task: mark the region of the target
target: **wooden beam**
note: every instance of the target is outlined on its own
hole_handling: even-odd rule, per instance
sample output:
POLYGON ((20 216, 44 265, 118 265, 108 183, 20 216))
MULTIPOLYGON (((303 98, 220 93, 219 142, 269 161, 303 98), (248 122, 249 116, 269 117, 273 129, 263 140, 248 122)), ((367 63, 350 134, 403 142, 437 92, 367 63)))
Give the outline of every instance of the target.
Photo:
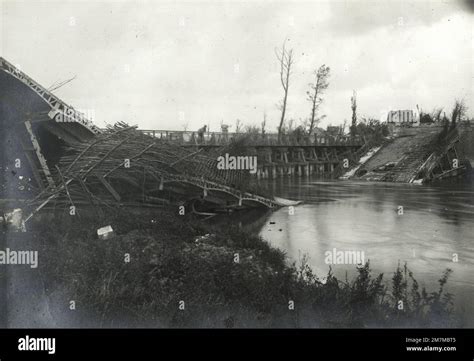
POLYGON ((59 195, 59 191, 69 184, 73 179, 69 179, 68 181, 58 188, 61 188, 56 191, 58 192, 56 192, 52 194, 30 214, 24 221, 25 224, 38 212, 45 206, 53 199, 57 197, 59 195))
POLYGON ((32 144, 43 171, 47 181, 50 186, 55 187, 55 186, 51 173, 47 164, 46 160, 42 154, 40 146, 32 129, 30 121, 25 121, 25 126, 30 138, 30 140, 32 144))
POLYGON ((18 138, 23 150, 23 152, 29 164, 34 177, 38 186, 41 190, 45 189, 45 185, 37 168, 37 164, 36 164, 32 155, 31 156, 31 152, 35 152, 33 147, 28 147, 25 143, 21 134, 18 138))
POLYGON ((325 158, 328 163, 330 160, 327 150, 327 148, 323 148, 323 153, 325 158))
POLYGON ((114 198, 117 202, 119 202, 121 201, 121 197, 120 196, 115 190, 112 186, 102 175, 96 174, 97 179, 101 182, 104 186, 114 198))
POLYGON ((27 160, 30 165, 30 167, 32 170, 33 175, 40 189, 43 190, 45 189, 45 186, 41 177, 40 173, 39 173, 35 163, 33 157, 28 150, 25 150, 24 153, 27 160))

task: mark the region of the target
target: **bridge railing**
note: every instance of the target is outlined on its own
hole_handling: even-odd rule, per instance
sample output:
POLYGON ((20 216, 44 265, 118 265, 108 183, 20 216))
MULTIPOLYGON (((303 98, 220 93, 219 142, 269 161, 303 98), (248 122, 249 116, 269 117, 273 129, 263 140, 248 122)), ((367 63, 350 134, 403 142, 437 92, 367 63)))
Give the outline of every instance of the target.
POLYGON ((326 146, 332 146, 336 145, 347 146, 358 146, 364 143, 363 139, 358 136, 354 137, 347 135, 318 135, 314 134, 310 136, 299 136, 283 134, 279 138, 277 133, 268 133, 264 134, 250 133, 210 132, 206 132, 201 135, 196 131, 153 130, 141 129, 141 132, 155 138, 187 145, 225 145, 240 139, 246 139, 249 144, 260 146, 270 145, 307 146, 311 145, 326 146))

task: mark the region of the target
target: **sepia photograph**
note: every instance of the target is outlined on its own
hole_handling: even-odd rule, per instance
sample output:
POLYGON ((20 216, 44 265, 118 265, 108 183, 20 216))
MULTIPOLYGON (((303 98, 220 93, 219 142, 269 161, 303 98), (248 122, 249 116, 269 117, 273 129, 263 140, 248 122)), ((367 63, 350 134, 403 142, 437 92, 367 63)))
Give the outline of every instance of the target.
POLYGON ((46 330, 177 329, 315 330, 409 330, 394 341, 402 355, 436 353, 453 360, 462 343, 448 332, 474 330, 474 2, 461 0, 324 0, 308 1, 232 0, 216 1, 152 0, 46 1, 0 0, 0 329, 32 331, 18 333, 13 346, 21 354, 54 355, 61 339, 49 336, 46 330), (429 331, 444 330, 434 339, 429 331))

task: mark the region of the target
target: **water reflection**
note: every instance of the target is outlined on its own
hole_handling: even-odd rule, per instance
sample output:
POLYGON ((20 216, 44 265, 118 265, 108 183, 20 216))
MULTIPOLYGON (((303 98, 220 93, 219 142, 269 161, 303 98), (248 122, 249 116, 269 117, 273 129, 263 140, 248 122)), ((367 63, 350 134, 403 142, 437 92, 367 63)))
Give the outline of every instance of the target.
MULTIPOLYGON (((282 179, 269 184, 275 195, 293 199, 302 199, 306 203, 295 208, 295 215, 290 215, 286 207, 270 214, 260 233, 270 243, 286 251, 289 258, 299 260, 302 254, 308 254, 313 269, 321 276, 327 274, 328 266, 325 262, 325 251, 340 250, 364 251, 365 259, 370 259, 372 270, 384 273, 386 279, 391 278, 399 262, 406 262, 420 283, 430 290, 437 290, 437 281, 447 267, 454 271, 446 290, 456 295, 456 306, 460 313, 464 309, 466 325, 474 326, 474 308, 471 301, 474 296, 474 247, 473 243, 474 225, 474 187, 470 184, 456 184, 434 186, 338 181, 320 181, 301 178, 296 180, 282 179), (453 254, 458 254, 459 262, 453 262, 453 254), (403 214, 399 214, 399 206, 403 207, 403 214)), ((346 270, 352 275, 356 269, 351 265, 333 265, 333 271, 339 277, 345 277, 346 270)))

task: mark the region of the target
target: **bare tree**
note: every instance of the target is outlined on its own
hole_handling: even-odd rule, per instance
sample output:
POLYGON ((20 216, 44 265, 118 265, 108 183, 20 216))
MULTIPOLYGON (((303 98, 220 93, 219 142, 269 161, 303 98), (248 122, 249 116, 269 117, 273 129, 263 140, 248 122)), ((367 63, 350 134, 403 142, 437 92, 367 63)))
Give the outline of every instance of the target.
POLYGON ((241 120, 240 119, 236 119, 235 127, 235 131, 236 133, 240 133, 241 128, 242 124, 241 120))
POLYGON ((317 112, 319 107, 323 100, 321 97, 329 85, 328 79, 330 75, 330 68, 323 64, 318 69, 314 71, 315 83, 309 83, 310 90, 307 91, 308 99, 312 104, 311 113, 309 124, 308 134, 311 135, 314 128, 321 119, 322 118, 317 118, 317 112))
POLYGON ((262 138, 265 136, 267 120, 267 115, 266 111, 264 111, 263 116, 263 120, 261 124, 261 132, 262 138))
POLYGON ((342 126, 342 130, 343 134, 345 134, 345 130, 347 126, 347 119, 346 120, 345 118, 342 126))
POLYGON ((287 126, 288 132, 287 131, 288 135, 290 133, 293 131, 293 126, 295 122, 295 121, 292 117, 288 122, 288 128, 287 126))
POLYGON ((186 122, 182 124, 182 126, 185 132, 186 132, 189 126, 189 122, 186 122))
POLYGON ((291 68, 294 62, 292 49, 288 50, 286 48, 286 42, 284 42, 281 50, 275 49, 276 56, 280 64, 280 79, 284 94, 282 102, 280 105, 281 113, 281 117, 278 129, 278 139, 281 140, 281 135, 282 129, 285 119, 289 86, 289 81, 291 72, 291 68))
POLYGON ((439 122, 441 121, 441 117, 443 110, 443 108, 439 107, 433 109, 430 115, 433 120, 434 121, 439 122))
POLYGON ((353 94, 353 95, 351 98, 352 119, 351 130, 351 136, 355 136, 357 128, 357 112, 356 114, 357 107, 356 92, 354 89, 353 94))

